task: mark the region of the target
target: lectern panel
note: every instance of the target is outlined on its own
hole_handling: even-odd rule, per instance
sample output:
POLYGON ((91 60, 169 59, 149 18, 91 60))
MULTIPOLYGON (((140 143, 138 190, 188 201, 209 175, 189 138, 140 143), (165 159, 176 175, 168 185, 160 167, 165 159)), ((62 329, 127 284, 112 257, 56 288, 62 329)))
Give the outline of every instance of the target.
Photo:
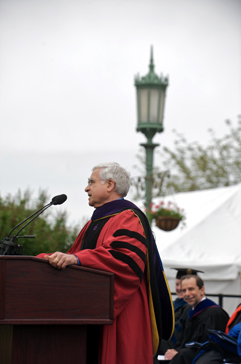
POLYGON ((19 324, 48 324, 92 324, 112 323, 113 315, 113 274, 85 268, 69 267, 63 270, 59 270, 52 267, 45 261, 39 258, 21 257, 21 259, 6 258, 0 257, 0 325, 2 320, 6 323, 10 324, 14 323, 19 324))

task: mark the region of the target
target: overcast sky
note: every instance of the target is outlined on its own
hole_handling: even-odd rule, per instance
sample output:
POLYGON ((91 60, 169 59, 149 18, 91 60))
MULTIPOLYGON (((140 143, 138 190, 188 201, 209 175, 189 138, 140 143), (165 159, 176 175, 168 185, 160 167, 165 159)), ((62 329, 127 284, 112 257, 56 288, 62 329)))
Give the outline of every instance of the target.
POLYGON ((86 208, 87 198, 83 191, 92 166, 99 162, 116 160, 132 172, 139 144, 145 141, 145 137, 135 131, 137 121, 134 76, 138 73, 142 76, 147 75, 150 56, 150 45, 154 46, 154 60, 156 73, 170 76, 165 106, 164 133, 157 134, 154 140, 162 145, 171 145, 174 137, 172 132, 174 128, 183 133, 189 141, 197 140, 205 144, 208 139, 207 129, 211 127, 221 136, 227 131, 223 120, 230 119, 235 123, 241 111, 241 0, 132 0, 0 0, 0 118, 1 122, 0 137, 0 195, 29 187, 36 192, 39 187, 46 188, 52 194, 65 193, 69 196, 65 206, 73 220, 84 214, 90 214, 92 209, 86 208))

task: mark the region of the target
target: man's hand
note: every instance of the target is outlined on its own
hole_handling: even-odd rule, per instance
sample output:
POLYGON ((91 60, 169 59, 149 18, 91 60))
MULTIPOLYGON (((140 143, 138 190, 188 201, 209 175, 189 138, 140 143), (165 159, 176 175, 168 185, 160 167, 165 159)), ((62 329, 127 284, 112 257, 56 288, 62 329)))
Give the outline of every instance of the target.
POLYGON ((165 360, 170 360, 179 352, 174 349, 168 349, 165 354, 164 356, 165 360))
POLYGON ((71 254, 65 254, 60 252, 56 252, 51 255, 52 256, 45 255, 44 258, 45 259, 49 261, 49 264, 53 266, 54 268, 63 269, 68 265, 78 264, 78 260, 76 256, 71 254))

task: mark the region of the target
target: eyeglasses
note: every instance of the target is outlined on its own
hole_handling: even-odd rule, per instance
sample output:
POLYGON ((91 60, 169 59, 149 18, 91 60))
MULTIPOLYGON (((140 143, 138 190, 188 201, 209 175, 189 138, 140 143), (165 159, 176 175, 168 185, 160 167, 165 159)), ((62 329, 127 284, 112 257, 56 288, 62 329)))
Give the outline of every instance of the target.
POLYGON ((103 181, 100 179, 88 179, 87 185, 89 186, 93 185, 96 181, 103 181))

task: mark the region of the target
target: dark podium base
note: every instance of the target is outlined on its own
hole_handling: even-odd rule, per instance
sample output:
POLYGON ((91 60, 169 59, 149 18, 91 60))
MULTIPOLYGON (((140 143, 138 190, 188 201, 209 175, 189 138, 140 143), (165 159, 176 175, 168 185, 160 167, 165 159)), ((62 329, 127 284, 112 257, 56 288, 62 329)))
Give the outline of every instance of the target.
POLYGON ((4 326, 0 325, 0 363, 9 364, 18 364, 22 363, 27 364, 67 364, 86 363, 86 326, 72 325, 6 325, 4 326))
MULTIPOLYGON (((88 359, 87 329, 96 325, 100 326, 113 323, 113 317, 114 277, 113 273, 106 272, 75 266, 70 266, 63 270, 54 269, 43 259, 25 256, 0 256, 0 364, 85 364, 88 359)), ((90 345, 92 340, 91 336, 90 345)))

